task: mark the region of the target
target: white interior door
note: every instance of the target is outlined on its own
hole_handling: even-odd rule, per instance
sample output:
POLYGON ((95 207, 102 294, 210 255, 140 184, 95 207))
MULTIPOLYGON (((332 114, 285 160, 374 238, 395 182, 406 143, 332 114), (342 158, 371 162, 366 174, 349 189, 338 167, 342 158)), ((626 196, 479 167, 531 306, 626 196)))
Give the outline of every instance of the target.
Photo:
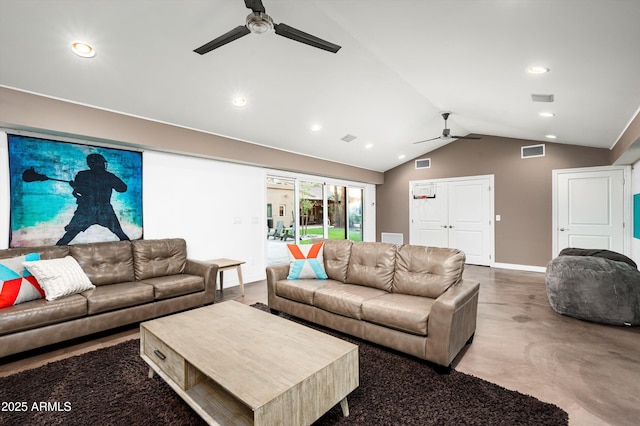
POLYGON ((627 252, 625 244, 625 167, 598 167, 587 169, 575 169, 554 171, 554 185, 555 189, 554 206, 554 243, 553 254, 554 258, 564 248, 569 247, 606 249, 622 253, 627 252))
POLYGON ((412 189, 411 210, 413 216, 410 225, 410 244, 437 247, 449 247, 448 234, 448 219, 447 182, 441 182, 439 183, 425 183, 424 185, 418 184, 412 189))
POLYGON ((491 238, 492 222, 490 189, 489 178, 449 182, 448 184, 449 200, 449 247, 459 248, 465 252, 467 263, 479 265, 489 265, 491 261, 491 238))
POLYGON ((410 231, 410 244, 440 247, 458 248, 466 253, 467 263, 481 265, 491 265, 493 256, 493 211, 492 176, 477 177, 448 180, 420 181, 411 183, 412 189, 410 231), (426 194, 431 193, 430 185, 436 198, 422 198, 426 194))

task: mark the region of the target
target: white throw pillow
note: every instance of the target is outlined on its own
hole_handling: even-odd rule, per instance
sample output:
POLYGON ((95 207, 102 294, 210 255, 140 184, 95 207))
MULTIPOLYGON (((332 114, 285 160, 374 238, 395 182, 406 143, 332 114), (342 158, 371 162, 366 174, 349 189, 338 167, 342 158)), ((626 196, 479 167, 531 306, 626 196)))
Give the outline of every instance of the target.
POLYGON ((95 288, 76 260, 72 256, 67 256, 63 258, 28 262, 22 263, 32 275, 37 279, 45 293, 46 300, 51 301, 69 295, 79 293, 83 291, 95 288))

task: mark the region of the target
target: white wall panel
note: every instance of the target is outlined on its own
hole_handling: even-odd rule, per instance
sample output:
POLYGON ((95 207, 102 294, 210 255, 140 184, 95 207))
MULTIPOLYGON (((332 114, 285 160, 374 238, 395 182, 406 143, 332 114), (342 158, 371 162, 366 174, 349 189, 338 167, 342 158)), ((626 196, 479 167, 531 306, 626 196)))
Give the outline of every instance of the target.
MULTIPOLYGON (((251 282, 265 277, 265 255, 266 211, 264 170, 258 168, 193 157, 147 151, 143 155, 143 177, 144 239, 179 237, 187 239, 189 257, 202 260, 217 258, 231 258, 247 261, 243 268, 244 281, 251 282)), ((234 273, 227 273, 225 277, 225 288, 238 282, 234 273)))

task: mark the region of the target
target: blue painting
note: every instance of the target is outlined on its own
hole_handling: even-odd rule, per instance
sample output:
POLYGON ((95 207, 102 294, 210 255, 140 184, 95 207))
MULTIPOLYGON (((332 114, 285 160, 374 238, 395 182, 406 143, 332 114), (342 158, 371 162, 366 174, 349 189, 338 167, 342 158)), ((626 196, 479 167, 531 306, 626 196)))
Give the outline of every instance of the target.
POLYGON ((18 135, 8 135, 8 145, 10 180, 10 247, 31 247, 43 245, 62 245, 94 242, 142 239, 143 234, 142 213, 142 156, 140 152, 49 140, 18 135))

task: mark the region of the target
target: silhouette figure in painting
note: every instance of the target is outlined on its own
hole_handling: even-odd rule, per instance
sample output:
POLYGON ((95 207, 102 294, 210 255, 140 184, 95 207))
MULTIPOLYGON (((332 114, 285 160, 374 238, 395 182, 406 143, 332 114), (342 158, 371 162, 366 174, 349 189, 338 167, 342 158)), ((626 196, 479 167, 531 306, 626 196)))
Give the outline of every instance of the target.
POLYGON ((122 193, 127 191, 127 186, 119 177, 107 171, 107 161, 101 154, 89 154, 86 159, 89 169, 78 172, 74 180, 69 182, 73 190, 72 195, 76 198, 77 208, 71 220, 65 228, 66 233, 55 245, 66 245, 80 233, 86 230, 93 225, 100 225, 108 229, 121 240, 130 240, 124 232, 110 202, 112 190, 122 193))

